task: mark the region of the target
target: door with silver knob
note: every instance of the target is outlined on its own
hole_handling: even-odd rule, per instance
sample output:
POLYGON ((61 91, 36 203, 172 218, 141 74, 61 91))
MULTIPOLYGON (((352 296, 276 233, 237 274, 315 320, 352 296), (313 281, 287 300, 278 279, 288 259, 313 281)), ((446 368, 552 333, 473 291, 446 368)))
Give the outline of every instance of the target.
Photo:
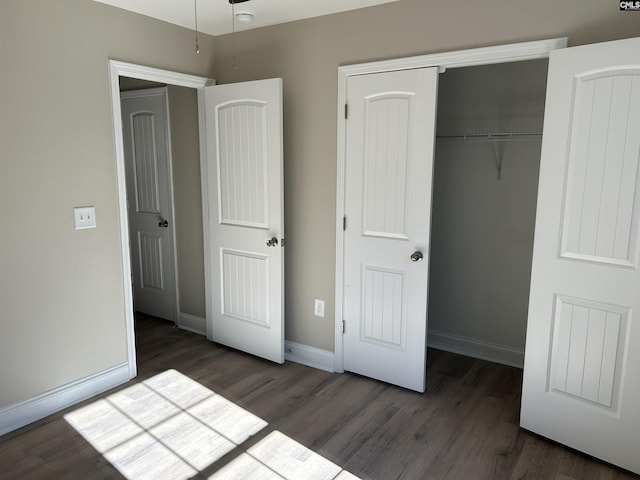
POLYGON ((284 252, 279 240, 284 234, 282 163, 282 79, 265 80, 205 87, 206 120, 208 207, 211 217, 207 232, 209 255, 210 296, 207 300, 208 338, 214 341, 278 363, 284 362, 284 264, 284 252))
POLYGON ((344 346, 344 369, 422 392, 425 388, 428 272, 429 230, 431 205, 432 159, 437 77, 437 69, 429 68, 349 77, 347 86, 349 111, 346 129, 345 210, 347 219, 344 234, 344 305, 341 319, 345 319, 344 346))

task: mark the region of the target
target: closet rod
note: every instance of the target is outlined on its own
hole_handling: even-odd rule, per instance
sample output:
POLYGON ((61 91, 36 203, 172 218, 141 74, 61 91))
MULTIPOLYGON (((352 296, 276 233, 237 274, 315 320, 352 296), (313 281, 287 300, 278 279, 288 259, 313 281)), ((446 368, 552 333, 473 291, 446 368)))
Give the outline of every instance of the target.
POLYGON ((524 141, 540 139, 542 137, 542 133, 534 132, 529 133, 500 133, 478 134, 448 135, 435 136, 437 140, 452 140, 475 141, 524 141))

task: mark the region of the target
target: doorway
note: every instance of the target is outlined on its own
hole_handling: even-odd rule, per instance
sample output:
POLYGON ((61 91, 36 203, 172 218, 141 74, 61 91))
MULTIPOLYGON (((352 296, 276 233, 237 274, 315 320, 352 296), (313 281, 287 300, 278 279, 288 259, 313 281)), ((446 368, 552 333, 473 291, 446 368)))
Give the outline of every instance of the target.
POLYGON ((429 300, 428 346, 521 368, 523 363, 540 158, 548 59, 532 60, 452 69, 440 75, 434 172, 429 300))
MULTIPOLYGON (((133 290, 131 283, 131 261, 129 231, 129 217, 127 209, 126 174, 123 139, 122 118, 120 99, 120 79, 124 77, 141 81, 154 82, 158 84, 171 85, 193 89, 197 92, 197 119, 199 143, 199 162, 202 169, 206 169, 206 149, 204 123, 204 87, 215 83, 210 79, 112 60, 110 60, 109 65, 116 159, 116 169, 118 190, 121 246, 122 253, 123 286, 125 305, 125 313, 127 336, 128 366, 130 378, 136 377, 137 372, 135 342, 133 290)), ((205 227, 203 234, 204 241, 207 242, 207 232, 205 227)), ((206 175, 206 170, 202 170, 202 175, 206 175)), ((203 222, 206 220, 203 214, 203 222)))
POLYGON ((202 200, 199 154, 197 91, 193 88, 162 84, 120 76, 125 142, 125 159, 127 170, 129 214, 135 310, 174 322, 179 327, 202 335, 206 334, 205 320, 202 200), (147 232, 152 238, 161 237, 161 249, 145 249, 131 226, 139 219, 147 224, 147 232), (156 149, 142 148, 133 150, 134 135, 140 137, 136 144, 144 142, 145 132, 162 128, 163 132, 155 132, 154 139, 167 138, 156 149), (142 159, 152 151, 158 153, 164 147, 169 160, 165 163, 166 172, 162 172, 160 156, 145 163, 142 159), (143 255, 159 251, 170 258, 163 262, 147 258, 147 263, 157 271, 145 264, 143 255), (160 284, 147 289, 143 282, 143 271, 150 280, 160 284), (148 202, 156 202, 158 208, 141 208, 148 202), (142 194, 150 185, 156 187, 147 195, 142 194), (135 116, 126 114, 128 110, 135 112, 135 116), (157 171, 163 175, 148 175, 157 171), (133 129, 134 120, 139 128, 133 129), (168 281, 159 281, 166 276, 168 281))

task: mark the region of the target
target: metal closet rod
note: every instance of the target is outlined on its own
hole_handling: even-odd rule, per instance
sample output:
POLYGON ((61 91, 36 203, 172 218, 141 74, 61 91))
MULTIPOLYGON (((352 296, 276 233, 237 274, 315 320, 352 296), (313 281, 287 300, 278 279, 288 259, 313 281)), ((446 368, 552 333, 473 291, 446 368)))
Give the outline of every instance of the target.
POLYGON ((485 141, 511 141, 534 140, 542 137, 542 132, 523 132, 519 133, 511 132, 509 133, 499 133, 477 134, 449 135, 442 135, 436 136, 436 139, 441 140, 485 141))

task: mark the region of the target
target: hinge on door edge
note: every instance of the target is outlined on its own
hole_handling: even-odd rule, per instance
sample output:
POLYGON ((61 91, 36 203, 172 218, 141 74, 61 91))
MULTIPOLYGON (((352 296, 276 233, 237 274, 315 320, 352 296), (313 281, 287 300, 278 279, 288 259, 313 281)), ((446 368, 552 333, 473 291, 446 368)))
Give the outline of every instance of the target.
POLYGON ((346 216, 343 216, 343 231, 346 231, 346 216))
POLYGON ((348 117, 348 104, 345 103, 344 110, 344 118, 347 119, 348 117))
POLYGON ((342 320, 342 332, 344 335, 345 331, 345 320, 342 320))

